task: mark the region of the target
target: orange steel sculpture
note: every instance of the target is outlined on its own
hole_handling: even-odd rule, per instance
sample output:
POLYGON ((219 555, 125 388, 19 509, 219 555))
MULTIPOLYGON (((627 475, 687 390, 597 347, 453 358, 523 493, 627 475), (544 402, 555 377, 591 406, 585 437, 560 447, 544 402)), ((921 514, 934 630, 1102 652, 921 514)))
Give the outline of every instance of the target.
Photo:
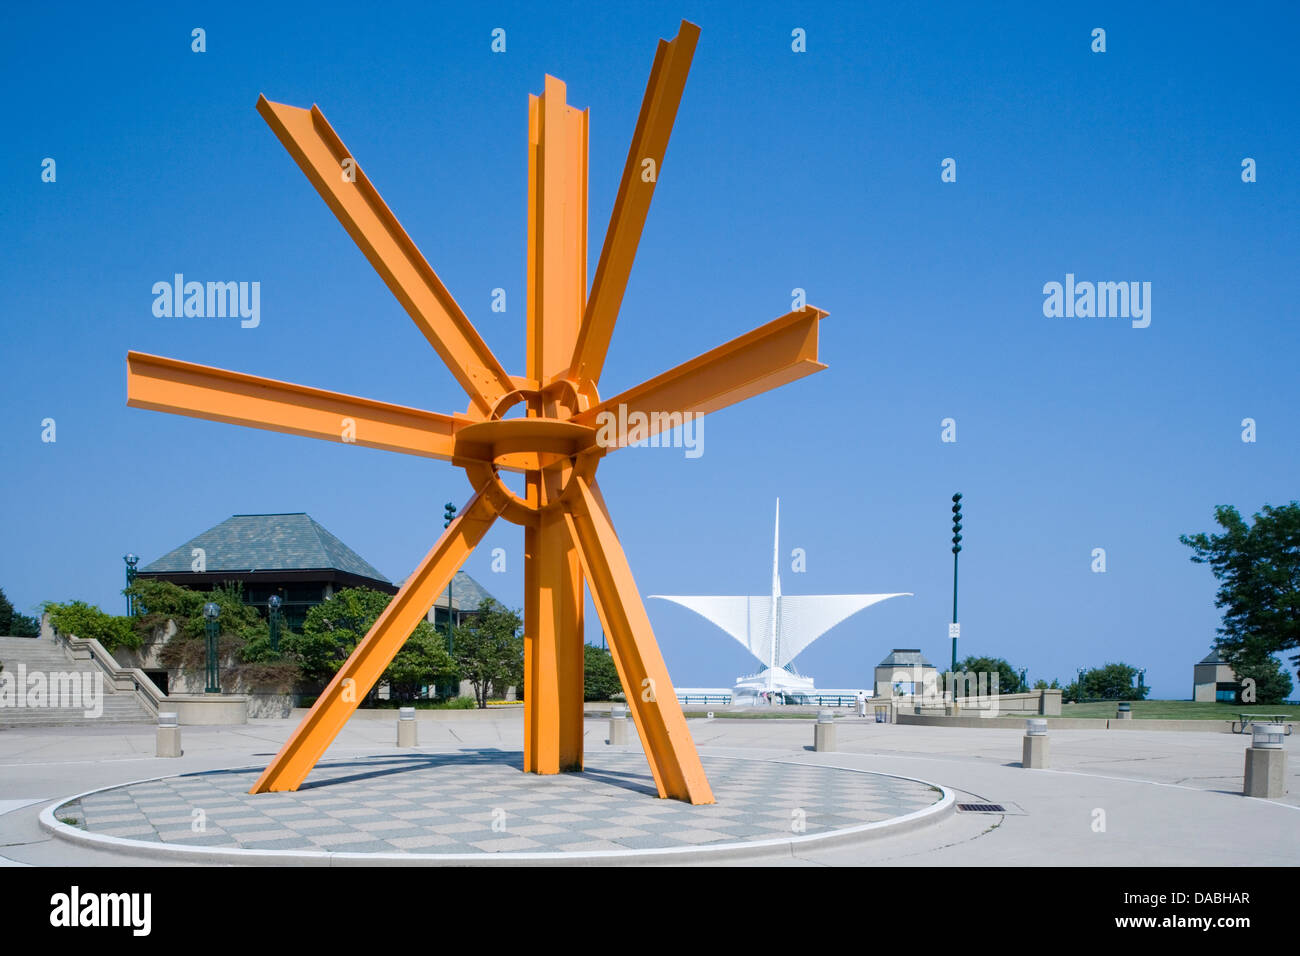
POLYGON ((647 438, 688 415, 710 412, 825 368, 817 359, 818 308, 803 307, 612 398, 601 400, 596 388, 698 38, 699 27, 683 20, 676 39, 660 40, 589 296, 586 277, 588 113, 565 104, 565 84, 547 75, 542 96, 530 96, 527 369, 522 378, 504 370, 317 107, 307 110, 259 99, 258 110, 462 386, 471 400, 465 413, 446 415, 135 352, 128 353, 128 405, 446 460, 465 469, 475 493, 404 584, 250 792, 296 790, 497 517, 525 527, 525 771, 548 774, 583 768, 583 587, 588 584, 660 796, 706 805, 714 800, 628 564, 593 475, 605 451, 647 438), (598 440, 598 425, 620 410, 643 427, 598 440), (527 496, 521 498, 501 483, 501 470, 524 472, 527 496), (522 402, 526 415, 506 419, 507 410, 522 402))

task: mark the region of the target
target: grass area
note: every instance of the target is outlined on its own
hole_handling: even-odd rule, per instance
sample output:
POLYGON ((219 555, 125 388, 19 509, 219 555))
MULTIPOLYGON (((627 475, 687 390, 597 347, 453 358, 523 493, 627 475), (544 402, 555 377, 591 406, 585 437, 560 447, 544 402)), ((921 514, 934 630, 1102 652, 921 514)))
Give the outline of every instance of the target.
MULTIPOLYGON (((1241 713, 1258 714, 1286 714, 1291 720, 1300 720, 1300 706, 1292 705, 1229 704, 1225 703, 1170 700, 1131 701, 1133 719, 1226 720, 1238 720, 1241 713)), ((1096 718, 1115 718, 1117 702, 1063 703, 1061 717, 1096 718)))

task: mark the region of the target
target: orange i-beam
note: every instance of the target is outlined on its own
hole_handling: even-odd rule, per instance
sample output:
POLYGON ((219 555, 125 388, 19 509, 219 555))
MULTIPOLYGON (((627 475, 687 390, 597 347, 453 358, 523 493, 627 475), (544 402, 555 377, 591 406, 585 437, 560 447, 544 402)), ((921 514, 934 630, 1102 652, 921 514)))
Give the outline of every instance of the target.
MULTIPOLYGON (((565 84, 548 74, 541 97, 529 96, 528 279, 527 302, 527 377, 540 383, 567 371, 577 339, 586 297, 588 113, 565 104, 565 84)), ((576 551, 558 507, 543 507, 537 522, 525 529, 525 631, 524 770, 544 774, 583 769, 583 578, 576 551)), ((556 503, 572 469, 566 461, 527 474, 528 494, 543 506, 556 503)), ((577 407, 564 407, 566 394, 540 395, 529 403, 528 418, 549 419, 573 414, 577 407)))

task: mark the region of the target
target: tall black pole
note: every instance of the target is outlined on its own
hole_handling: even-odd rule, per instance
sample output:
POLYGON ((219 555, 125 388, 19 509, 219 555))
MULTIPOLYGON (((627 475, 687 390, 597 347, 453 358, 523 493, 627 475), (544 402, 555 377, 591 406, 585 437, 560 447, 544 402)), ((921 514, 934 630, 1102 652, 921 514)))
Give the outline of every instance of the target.
POLYGON ((955 493, 952 497, 953 526, 952 549, 954 563, 953 586, 953 605, 951 635, 952 639, 951 670, 954 674, 957 669, 957 642, 959 634, 958 613, 958 559, 961 548, 962 536, 960 532, 962 528, 961 493, 955 493))
MULTIPOLYGON (((448 650, 449 654, 454 653, 454 640, 452 628, 454 573, 448 584, 448 617, 447 622, 448 650)), ((456 517, 457 509, 453 503, 449 502, 445 504, 444 525, 445 531, 456 517)))

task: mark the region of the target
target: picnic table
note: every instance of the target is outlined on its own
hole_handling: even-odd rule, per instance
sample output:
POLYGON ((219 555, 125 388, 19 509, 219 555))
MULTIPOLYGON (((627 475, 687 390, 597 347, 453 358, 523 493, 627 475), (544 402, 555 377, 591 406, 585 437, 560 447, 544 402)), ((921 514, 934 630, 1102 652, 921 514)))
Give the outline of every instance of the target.
POLYGON ((1251 723, 1277 723, 1286 725, 1286 736, 1292 733, 1291 715, 1289 714, 1239 712, 1239 721, 1233 721, 1232 732, 1243 734, 1247 732, 1251 723))

